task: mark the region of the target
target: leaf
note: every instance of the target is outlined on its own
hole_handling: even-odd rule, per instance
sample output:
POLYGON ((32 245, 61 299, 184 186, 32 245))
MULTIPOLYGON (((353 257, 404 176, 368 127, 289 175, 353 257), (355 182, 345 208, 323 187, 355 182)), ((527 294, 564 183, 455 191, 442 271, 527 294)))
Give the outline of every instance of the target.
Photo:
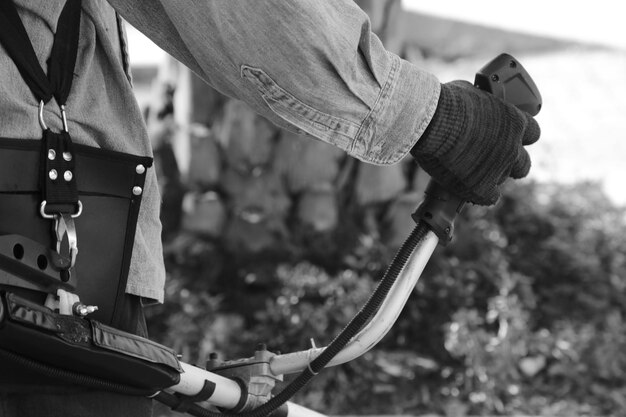
POLYGON ((519 361, 518 365, 523 374, 528 377, 533 377, 546 367, 546 358, 543 356, 532 356, 523 358, 519 361))

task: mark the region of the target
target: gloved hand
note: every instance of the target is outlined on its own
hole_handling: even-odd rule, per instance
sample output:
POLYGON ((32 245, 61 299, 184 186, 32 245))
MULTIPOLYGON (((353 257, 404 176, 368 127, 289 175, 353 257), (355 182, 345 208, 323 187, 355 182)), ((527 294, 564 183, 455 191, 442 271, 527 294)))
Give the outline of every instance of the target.
POLYGON ((499 187, 508 177, 521 178, 528 174, 531 164, 530 158, 524 147, 537 141, 540 135, 539 126, 533 117, 487 92, 482 91, 465 81, 454 81, 442 85, 437 109, 428 127, 411 152, 422 168, 444 187, 467 201, 481 205, 493 205, 500 197, 499 187))

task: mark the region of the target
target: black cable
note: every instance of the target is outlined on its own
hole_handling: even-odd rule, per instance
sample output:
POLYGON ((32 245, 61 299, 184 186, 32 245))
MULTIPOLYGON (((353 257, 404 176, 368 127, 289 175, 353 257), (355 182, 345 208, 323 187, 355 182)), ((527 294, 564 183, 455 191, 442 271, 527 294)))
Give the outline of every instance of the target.
MULTIPOLYGON (((362 328, 378 310, 386 298, 391 288, 417 246, 426 236, 430 229, 426 223, 420 221, 400 248, 383 276, 376 289, 365 304, 357 314, 310 365, 304 370, 284 389, 266 403, 253 410, 242 413, 216 413, 196 405, 189 407, 187 413, 199 417, 266 417, 274 412, 300 390, 340 352, 347 344, 362 328)), ((174 400, 168 394, 159 392, 155 399, 166 404, 174 400)))
MULTIPOLYGON (((424 222, 420 222, 413 230, 397 253, 374 292, 359 312, 308 367, 304 370, 284 389, 266 403, 253 410, 242 413, 215 413, 196 404, 189 405, 188 413, 198 417, 263 417, 268 416, 278 410, 284 414, 286 409, 282 406, 294 395, 300 390, 340 352, 346 345, 363 327, 378 310, 416 247, 424 238, 430 229, 424 222)), ((175 407, 181 402, 176 396, 160 391, 156 396, 154 391, 130 386, 54 367, 22 356, 12 352, 0 349, 0 357, 8 359, 45 376, 61 380, 67 383, 89 388, 108 391, 127 395, 151 397, 171 407, 175 407)))

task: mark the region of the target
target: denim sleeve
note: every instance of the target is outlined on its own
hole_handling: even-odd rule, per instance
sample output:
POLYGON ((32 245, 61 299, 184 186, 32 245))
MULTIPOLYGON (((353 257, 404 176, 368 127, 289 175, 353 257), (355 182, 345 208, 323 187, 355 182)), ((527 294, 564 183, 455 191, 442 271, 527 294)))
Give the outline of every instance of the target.
POLYGON ((387 51, 371 29, 368 17, 352 0, 212 0, 109 0, 119 13, 131 24, 219 91, 248 103, 258 112, 280 126, 306 134, 339 147, 358 159, 375 164, 392 164, 405 156, 426 128, 436 108, 440 87, 439 81, 431 74, 387 51))

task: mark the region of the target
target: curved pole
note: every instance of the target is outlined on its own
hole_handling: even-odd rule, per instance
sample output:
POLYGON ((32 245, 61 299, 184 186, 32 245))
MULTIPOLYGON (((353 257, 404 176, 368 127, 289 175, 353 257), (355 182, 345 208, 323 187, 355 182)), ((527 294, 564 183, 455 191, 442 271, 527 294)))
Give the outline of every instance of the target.
MULTIPOLYGON (((352 360, 364 354, 379 342, 389 331, 399 316, 439 241, 438 237, 432 232, 428 232, 422 240, 417 245, 380 308, 372 318, 363 328, 327 366, 335 366, 352 360)), ((206 380, 215 384, 215 390, 208 400, 211 404, 228 409, 233 408, 240 402, 242 391, 238 383, 232 380, 211 372, 182 362, 183 371, 180 382, 167 390, 190 396, 198 394, 204 387, 206 380)), ((269 364, 271 372, 276 375, 288 374, 298 372, 306 368, 325 348, 313 348, 306 350, 272 357, 269 364)), ((290 402, 288 406, 288 417, 322 417, 323 415, 290 402)))
MULTIPOLYGON (((364 354, 379 342, 389 331, 399 316, 439 241, 438 237, 433 232, 429 232, 416 248, 390 291, 388 296, 377 313, 370 321, 327 366, 335 366, 352 360, 364 354)), ((274 356, 270 361, 270 369, 273 374, 278 375, 296 373, 306 368, 310 362, 318 356, 326 348, 312 348, 308 350, 274 356)))

